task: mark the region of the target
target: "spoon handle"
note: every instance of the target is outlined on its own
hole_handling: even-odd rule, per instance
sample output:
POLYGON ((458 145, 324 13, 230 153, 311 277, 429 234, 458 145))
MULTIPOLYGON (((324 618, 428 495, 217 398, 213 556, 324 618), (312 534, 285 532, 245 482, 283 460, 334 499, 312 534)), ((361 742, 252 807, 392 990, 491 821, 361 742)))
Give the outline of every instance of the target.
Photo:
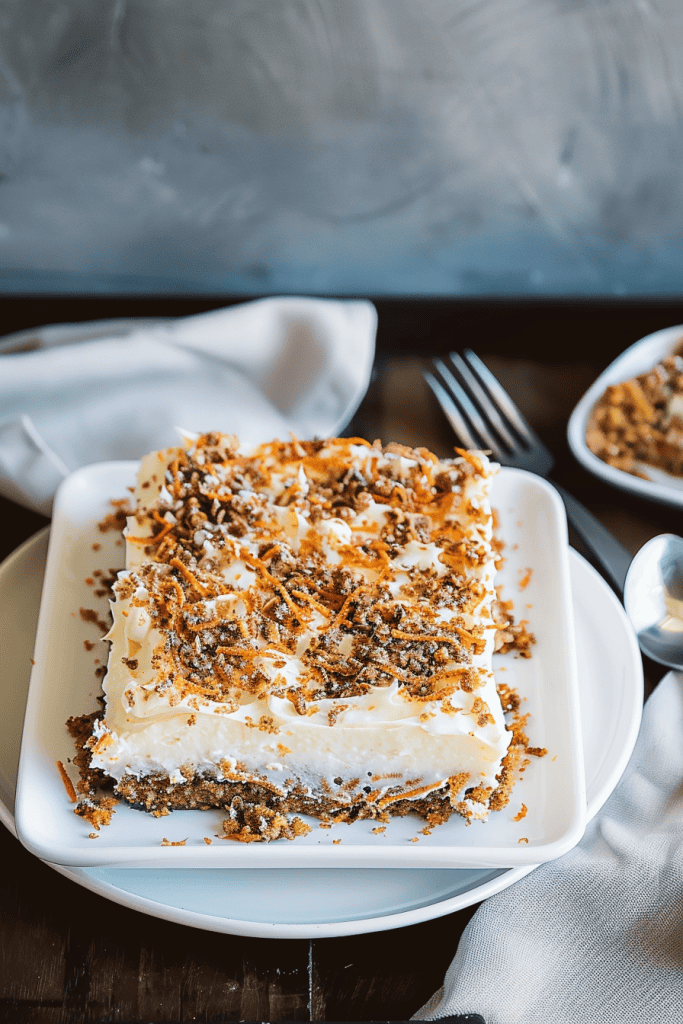
POLYGON ((630 552, 592 515, 587 508, 562 487, 553 481, 564 502, 568 521, 591 553, 618 596, 622 600, 626 574, 632 559, 630 552))

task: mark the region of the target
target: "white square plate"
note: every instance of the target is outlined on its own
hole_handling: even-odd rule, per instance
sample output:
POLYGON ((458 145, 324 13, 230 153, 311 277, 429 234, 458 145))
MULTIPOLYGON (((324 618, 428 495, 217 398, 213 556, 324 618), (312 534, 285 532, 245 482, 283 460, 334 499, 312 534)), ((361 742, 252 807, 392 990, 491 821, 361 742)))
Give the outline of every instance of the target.
POLYGON ((592 410, 604 393, 608 386, 618 384, 650 370, 683 340, 683 324, 661 330, 642 338, 627 349, 608 366, 592 385, 577 405, 569 419, 567 433, 569 445, 576 459, 590 472, 616 487, 644 498, 675 506, 683 507, 683 478, 674 476, 654 467, 642 467, 651 479, 643 480, 604 462, 591 452, 586 443, 586 431, 592 410))
POLYGON ((106 663, 108 644, 99 642, 98 628, 79 614, 80 608, 93 609, 106 619, 107 601, 92 594, 93 571, 122 567, 125 552, 116 532, 100 532, 98 525, 111 510, 110 500, 123 497, 136 476, 136 462, 99 463, 74 472, 60 487, 56 500, 23 736, 16 803, 16 823, 20 839, 35 855, 58 864, 142 867, 273 867, 480 868, 538 864, 567 852, 579 841, 585 826, 586 805, 565 516, 561 500, 550 485, 531 474, 503 468, 494 481, 493 502, 500 517, 506 560, 499 577, 506 599, 514 599, 516 618, 528 618, 537 640, 531 660, 510 655, 496 656, 496 672, 520 693, 530 714, 527 731, 532 745, 549 749, 546 758, 532 759, 507 808, 469 826, 457 814, 427 837, 420 833, 426 822, 413 815, 392 819, 383 833, 373 834, 374 821, 359 821, 322 830, 314 818, 312 832, 295 840, 257 845, 218 840, 224 811, 179 811, 159 819, 119 802, 111 824, 91 839, 92 826, 74 813, 56 766, 59 760, 69 769, 74 747, 64 724, 68 718, 95 710, 100 689, 93 662, 106 663), (186 841, 185 846, 161 846, 162 840, 186 841), (514 822, 523 802, 529 810, 525 818, 514 822), (520 587, 532 569, 527 587, 520 587))

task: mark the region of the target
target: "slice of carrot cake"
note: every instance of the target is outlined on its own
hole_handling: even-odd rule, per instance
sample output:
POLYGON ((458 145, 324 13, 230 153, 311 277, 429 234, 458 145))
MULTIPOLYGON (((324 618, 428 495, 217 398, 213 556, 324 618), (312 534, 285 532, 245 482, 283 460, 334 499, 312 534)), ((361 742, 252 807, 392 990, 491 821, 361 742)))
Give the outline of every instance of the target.
POLYGON ((507 785, 505 759, 510 740, 492 672, 495 561, 488 487, 497 468, 481 453, 460 452, 456 459, 442 461, 428 451, 351 439, 275 442, 246 450, 231 436, 205 434, 180 447, 144 457, 135 491, 136 509, 126 527, 127 566, 114 585, 104 711, 87 742, 90 765, 114 780, 116 795, 157 815, 177 808, 260 807, 279 812, 302 812, 333 820, 416 812, 440 821, 456 811, 468 820, 483 819, 507 785))

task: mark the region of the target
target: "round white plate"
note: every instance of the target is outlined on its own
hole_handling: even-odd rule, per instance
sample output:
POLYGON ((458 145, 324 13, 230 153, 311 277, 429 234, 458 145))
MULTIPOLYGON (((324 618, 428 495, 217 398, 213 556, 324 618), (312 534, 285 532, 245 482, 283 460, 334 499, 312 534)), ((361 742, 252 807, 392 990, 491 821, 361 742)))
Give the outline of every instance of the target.
MULTIPOLYGON (((516 882, 534 867, 493 870, 333 870, 125 869, 105 868, 69 869, 52 865, 61 874, 121 905, 181 924, 231 934, 257 937, 304 938, 351 935, 403 927, 445 915, 481 901, 516 882)), ((619 780, 634 746, 642 713, 643 687, 642 665, 636 639, 620 604, 598 574, 573 550, 570 557, 581 699, 589 819, 596 814, 619 780)), ((14 798, 21 733, 49 534, 47 527, 22 545, 0 565, 0 691, 5 712, 0 720, 0 819, 14 833, 14 798)))
POLYGON ((683 507, 683 478, 674 476, 652 467, 642 467, 651 479, 644 480, 607 464, 591 452, 586 443, 586 431, 590 414, 608 386, 623 382, 650 370, 678 344, 683 340, 683 324, 658 331, 639 340, 627 349, 603 371, 576 406, 568 422, 567 437, 572 452, 579 463, 591 473, 616 487, 644 498, 675 506, 683 507))

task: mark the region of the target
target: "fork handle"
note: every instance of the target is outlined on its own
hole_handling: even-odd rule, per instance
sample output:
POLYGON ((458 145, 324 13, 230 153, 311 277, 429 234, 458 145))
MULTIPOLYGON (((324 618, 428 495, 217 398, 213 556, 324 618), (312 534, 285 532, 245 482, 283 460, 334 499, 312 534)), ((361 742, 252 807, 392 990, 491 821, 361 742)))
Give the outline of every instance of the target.
POLYGON ((592 514, 588 509, 561 486, 553 481, 553 485, 561 495, 565 505, 568 521, 591 554, 619 597, 623 599, 623 590, 627 571, 632 560, 632 555, 592 514))

